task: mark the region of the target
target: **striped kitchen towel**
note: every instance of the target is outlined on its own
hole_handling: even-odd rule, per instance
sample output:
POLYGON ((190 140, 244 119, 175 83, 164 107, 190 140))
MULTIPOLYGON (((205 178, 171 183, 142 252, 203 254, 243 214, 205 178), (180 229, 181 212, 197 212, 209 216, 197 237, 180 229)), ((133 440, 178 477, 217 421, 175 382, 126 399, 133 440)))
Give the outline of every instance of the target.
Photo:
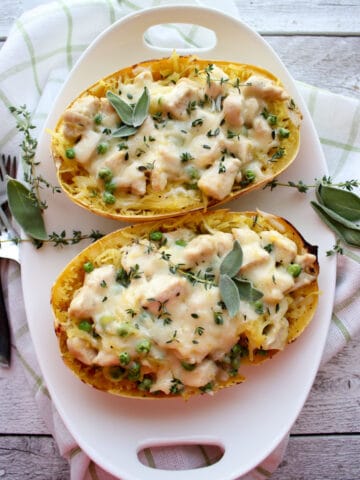
MULTIPOLYGON (((24 14, 16 21, 0 54, 0 152, 21 157, 19 143, 23 140, 16 128, 17 118, 9 112, 9 107, 25 105, 32 115, 32 121, 37 127, 33 134, 40 132, 43 123, 50 109, 54 98, 75 61, 96 35, 118 19, 129 13, 151 6, 179 2, 148 0, 117 1, 113 0, 61 0, 38 7, 24 14)), ((109 480, 114 478, 91 461, 78 447, 54 407, 43 380, 27 326, 21 292, 20 269, 12 263, 7 270, 8 301, 14 342, 13 354, 20 358, 45 421, 57 442, 61 454, 70 461, 71 480, 91 479, 95 478, 109 480)), ((337 181, 356 177, 358 173, 358 158, 360 151, 360 104, 357 100, 340 96, 299 83, 298 86, 308 106, 318 132, 328 164, 330 175, 337 181), (329 111, 339 112, 336 117, 328 115, 329 111)), ((322 362, 326 362, 344 346, 344 344, 360 332, 360 296, 358 286, 360 282, 359 268, 360 254, 353 249, 345 247, 343 256, 338 256, 338 268, 336 294, 332 320, 322 362)), ((151 466, 173 468, 196 468, 213 463, 218 460, 219 451, 212 447, 195 447, 169 450, 165 459, 161 448, 148 450, 141 460, 151 466)), ((159 45, 171 45, 178 48, 186 46, 201 46, 209 33, 200 27, 167 25, 150 31, 148 40, 159 45)), ((283 457, 287 442, 287 437, 273 453, 243 479, 252 480, 268 478, 277 467, 283 457)), ((235 16, 237 12, 233 2, 222 2, 223 11, 235 16)), ((203 4, 216 7, 216 2, 193 0, 186 4, 203 4)))

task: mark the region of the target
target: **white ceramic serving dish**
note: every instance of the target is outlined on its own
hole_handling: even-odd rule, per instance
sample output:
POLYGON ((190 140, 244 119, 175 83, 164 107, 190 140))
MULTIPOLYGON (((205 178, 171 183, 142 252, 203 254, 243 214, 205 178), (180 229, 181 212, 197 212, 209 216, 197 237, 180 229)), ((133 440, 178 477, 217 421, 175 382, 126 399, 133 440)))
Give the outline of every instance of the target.
MULTIPOLYGON (((332 309, 335 281, 335 261, 324 254, 333 244, 333 236, 317 217, 309 203, 309 196, 287 188, 278 188, 272 192, 268 189, 250 193, 227 206, 233 210, 252 210, 257 208, 285 217, 301 231, 308 242, 318 245, 321 271, 319 281, 322 293, 315 318, 303 335, 285 350, 263 365, 246 369, 246 383, 222 391, 213 396, 205 395, 185 402, 181 399, 148 401, 123 398, 97 391, 83 384, 69 371, 60 358, 49 301, 51 287, 60 271, 72 257, 84 247, 84 242, 61 250, 48 245, 37 251, 30 245, 22 246, 22 274, 25 304, 29 325, 39 362, 51 396, 63 420, 82 449, 104 469, 123 480, 187 480, 192 477, 201 480, 233 480, 246 473, 264 459, 287 434, 301 410, 316 375, 325 342, 332 309), (191 472, 155 470, 141 464, 136 453, 147 445, 218 444, 224 451, 223 458, 214 465, 191 472)), ((217 38, 216 46, 196 52, 200 57, 256 64, 270 70, 281 79, 303 112, 302 138, 299 156, 282 177, 287 179, 311 181, 327 173, 323 154, 309 114, 290 75, 276 54, 262 38, 241 21, 214 10, 199 7, 171 6, 145 10, 122 19, 100 35, 81 57, 70 74, 46 122, 46 127, 52 128, 68 103, 83 90, 103 76, 136 62, 168 55, 171 50, 154 49, 144 43, 143 34, 152 25, 171 22, 196 23, 213 30, 217 38)), ((44 216, 48 232, 66 230, 70 235, 73 230, 88 232, 93 228, 107 233, 123 225, 93 215, 73 204, 63 195, 49 193, 47 199, 49 207, 44 216)), ((39 140, 37 158, 40 162, 40 174, 56 183, 55 169, 49 151, 50 137, 45 131, 39 140)))

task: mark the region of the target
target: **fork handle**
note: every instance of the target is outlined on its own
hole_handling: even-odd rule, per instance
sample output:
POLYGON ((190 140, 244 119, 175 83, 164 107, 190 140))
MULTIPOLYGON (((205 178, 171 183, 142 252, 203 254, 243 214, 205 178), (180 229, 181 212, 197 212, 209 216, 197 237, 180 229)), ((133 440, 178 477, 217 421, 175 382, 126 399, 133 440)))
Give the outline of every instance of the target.
POLYGON ((0 366, 5 367, 9 367, 11 358, 11 343, 9 322, 4 300, 3 292, 1 282, 1 276, 0 279, 0 366))

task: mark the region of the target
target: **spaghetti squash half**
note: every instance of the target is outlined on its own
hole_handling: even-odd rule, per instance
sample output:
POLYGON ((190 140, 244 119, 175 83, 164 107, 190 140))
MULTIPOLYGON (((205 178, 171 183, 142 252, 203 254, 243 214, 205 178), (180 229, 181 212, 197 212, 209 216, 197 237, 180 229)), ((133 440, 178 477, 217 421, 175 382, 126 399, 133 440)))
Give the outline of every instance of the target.
POLYGON ((218 210, 204 214, 199 212, 171 219, 133 225, 109 234, 86 248, 65 267, 53 286, 51 302, 55 318, 55 329, 64 363, 83 381, 98 389, 122 396, 161 398, 181 396, 185 398, 240 383, 244 380, 241 365, 259 363, 271 357, 297 338, 313 318, 318 298, 318 266, 316 248, 308 245, 295 228, 282 218, 260 212, 232 212, 218 210))
POLYGON ((221 204, 263 185, 282 172, 295 158, 299 147, 301 114, 279 79, 266 70, 255 66, 221 61, 209 61, 190 56, 181 57, 175 54, 168 58, 144 62, 121 70, 101 80, 77 97, 63 113, 52 135, 52 151, 61 187, 75 203, 99 215, 133 222, 173 216, 221 204))

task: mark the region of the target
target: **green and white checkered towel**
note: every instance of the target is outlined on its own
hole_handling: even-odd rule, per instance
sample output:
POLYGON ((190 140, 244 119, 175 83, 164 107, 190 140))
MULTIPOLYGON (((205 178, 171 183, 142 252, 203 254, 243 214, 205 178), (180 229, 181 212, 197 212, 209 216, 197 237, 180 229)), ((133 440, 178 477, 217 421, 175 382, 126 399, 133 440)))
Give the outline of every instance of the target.
MULTIPOLYGON (((26 105, 37 128, 34 135, 40 131, 55 96, 78 56, 98 34, 116 20, 131 12, 154 5, 180 3, 175 1, 147 0, 61 0, 28 11, 16 21, 0 54, 0 152, 21 157, 19 145, 22 139, 16 128, 16 119, 9 111, 9 106, 26 105)), ((92 462, 77 446, 53 406, 37 362, 27 325, 22 299, 20 271, 17 265, 10 264, 6 274, 13 341, 13 356, 19 356, 43 416, 59 447, 60 453, 69 460, 72 480, 114 478, 92 462)), ((302 84, 298 85, 313 118, 327 159, 330 175, 338 181, 357 177, 359 170, 360 138, 360 104, 358 100, 340 96, 302 84), (337 112, 335 117, 327 112, 337 112)), ((359 253, 347 247, 343 255, 338 257, 337 283, 334 310, 322 363, 323 364, 335 354, 352 338, 360 332, 360 296, 359 253)), ((143 458, 144 463, 161 468, 195 468, 210 464, 217 460, 218 452, 214 447, 193 447, 173 449, 165 456, 160 448, 147 451, 143 458)), ((179 48, 188 45, 202 45, 206 34, 200 27, 166 26, 150 32, 150 41, 179 48)), ((242 479, 252 480, 268 478, 277 467, 285 452, 287 440, 286 438, 265 461, 242 479)), ((237 11, 232 1, 222 2, 222 10, 236 16, 237 11)), ((193 0, 186 4, 203 4, 216 7, 216 2, 210 0, 202 2, 193 0)))

